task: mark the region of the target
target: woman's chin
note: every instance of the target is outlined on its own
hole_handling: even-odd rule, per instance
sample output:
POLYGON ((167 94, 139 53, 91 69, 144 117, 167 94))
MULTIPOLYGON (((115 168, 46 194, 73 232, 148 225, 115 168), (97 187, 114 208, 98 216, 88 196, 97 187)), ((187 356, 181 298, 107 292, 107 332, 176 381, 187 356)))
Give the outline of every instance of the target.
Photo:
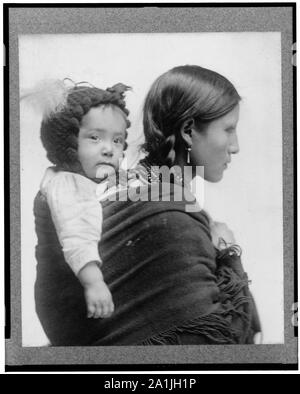
POLYGON ((222 180, 223 176, 223 171, 222 173, 216 174, 210 174, 205 176, 204 179, 209 182, 214 183, 220 182, 222 180))

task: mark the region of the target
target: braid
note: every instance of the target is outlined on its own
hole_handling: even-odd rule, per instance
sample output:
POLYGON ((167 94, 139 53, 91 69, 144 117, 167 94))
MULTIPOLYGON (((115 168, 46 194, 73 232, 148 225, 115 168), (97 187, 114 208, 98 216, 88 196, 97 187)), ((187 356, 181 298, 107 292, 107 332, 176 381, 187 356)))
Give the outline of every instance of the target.
POLYGON ((145 144, 143 145, 143 149, 148 153, 148 157, 149 161, 158 165, 166 165, 170 167, 173 166, 176 158, 175 145, 176 147, 176 136, 174 132, 168 130, 168 135, 166 135, 162 132, 163 127, 158 127, 157 122, 153 118, 152 114, 149 112, 144 114, 144 129, 146 140, 145 144))
POLYGON ((170 167, 173 166, 176 158, 176 153, 175 149, 176 143, 176 138, 175 134, 169 135, 171 136, 165 137, 162 133, 157 128, 154 136, 155 140, 150 140, 143 145, 143 149, 148 152, 148 157, 151 162, 160 165, 166 165, 170 167), (151 150, 147 148, 150 144, 151 150), (153 149, 154 144, 156 147, 156 149, 153 149))
POLYGON ((168 136, 163 143, 163 145, 161 149, 161 153, 163 157, 164 160, 163 161, 167 166, 172 167, 175 161, 176 156, 175 149, 176 137, 173 133, 172 135, 168 136))
POLYGON ((168 153, 166 156, 166 165, 170 167, 172 167, 174 164, 176 156, 175 149, 176 138, 175 134, 173 134, 166 138, 165 145, 163 148, 165 151, 168 151, 168 153))
MULTIPOLYGON (((67 98, 67 102, 63 109, 57 112, 54 112, 48 117, 42 121, 41 130, 41 140, 47 152, 47 157, 51 162, 59 167, 70 171, 77 172, 81 172, 81 166, 78 160, 77 152, 78 146, 77 138, 79 133, 81 123, 83 116, 87 114, 90 109, 102 105, 114 105, 120 108, 125 115, 127 128, 131 127, 127 117, 129 113, 124 100, 125 93, 130 87, 120 83, 110 88, 104 90, 93 87, 86 87, 76 86, 69 91, 67 98)), ((126 129, 125 140, 129 136, 126 129)), ((127 142, 125 142, 124 149, 127 149, 127 142)))

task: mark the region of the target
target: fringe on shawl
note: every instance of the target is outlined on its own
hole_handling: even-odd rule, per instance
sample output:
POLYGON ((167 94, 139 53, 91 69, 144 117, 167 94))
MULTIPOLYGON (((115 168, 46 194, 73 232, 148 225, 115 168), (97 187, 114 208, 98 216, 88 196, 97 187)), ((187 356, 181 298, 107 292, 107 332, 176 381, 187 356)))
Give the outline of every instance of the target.
POLYGON ((237 250, 236 245, 225 250, 218 258, 219 266, 216 273, 217 280, 217 284, 220 290, 220 300, 222 307, 220 311, 203 316, 198 317, 179 326, 173 327, 165 331, 144 340, 138 345, 173 345, 180 344, 179 335, 183 333, 200 335, 205 337, 208 343, 217 344, 232 344, 245 343, 251 332, 251 299, 248 287, 249 280, 245 272, 241 278, 228 263, 228 256, 240 256, 240 250, 237 250), (242 323, 242 329, 235 329, 233 323, 235 319, 239 319, 242 323), (222 263, 222 259, 226 257, 226 265, 222 263))
POLYGON ((180 344, 179 338, 179 334, 184 333, 203 335, 211 342, 217 344, 235 344, 237 341, 237 334, 230 326, 229 322, 220 314, 211 314, 206 316, 197 318, 180 326, 174 327, 164 332, 160 333, 145 340, 140 343, 142 345, 173 345, 180 344))

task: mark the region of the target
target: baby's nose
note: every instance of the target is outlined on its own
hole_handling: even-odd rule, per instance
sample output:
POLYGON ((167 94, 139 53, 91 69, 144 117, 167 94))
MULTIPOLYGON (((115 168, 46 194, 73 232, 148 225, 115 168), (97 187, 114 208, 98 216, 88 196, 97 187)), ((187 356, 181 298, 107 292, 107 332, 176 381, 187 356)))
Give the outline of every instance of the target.
POLYGON ((113 154, 113 147, 111 142, 105 142, 107 143, 103 144, 101 151, 103 155, 108 156, 112 156, 113 154))

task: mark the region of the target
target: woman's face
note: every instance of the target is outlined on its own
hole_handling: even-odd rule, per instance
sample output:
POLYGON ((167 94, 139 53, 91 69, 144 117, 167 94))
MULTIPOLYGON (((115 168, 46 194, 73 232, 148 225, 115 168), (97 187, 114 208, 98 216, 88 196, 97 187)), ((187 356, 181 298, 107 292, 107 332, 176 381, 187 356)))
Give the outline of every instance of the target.
POLYGON ((239 152, 238 138, 237 137, 236 130, 239 117, 239 104, 235 108, 225 115, 209 123, 207 127, 204 131, 197 131, 193 133, 192 139, 191 162, 195 166, 204 166, 204 179, 211 182, 217 182, 221 180, 223 176, 223 173, 231 159, 231 155, 239 152))
POLYGON ((78 157, 85 174, 90 178, 104 178, 105 176, 118 170, 121 159, 122 161, 125 142, 126 128, 127 126, 124 114, 117 106, 100 106, 99 107, 91 108, 87 114, 82 119, 80 130, 78 136, 78 157))

